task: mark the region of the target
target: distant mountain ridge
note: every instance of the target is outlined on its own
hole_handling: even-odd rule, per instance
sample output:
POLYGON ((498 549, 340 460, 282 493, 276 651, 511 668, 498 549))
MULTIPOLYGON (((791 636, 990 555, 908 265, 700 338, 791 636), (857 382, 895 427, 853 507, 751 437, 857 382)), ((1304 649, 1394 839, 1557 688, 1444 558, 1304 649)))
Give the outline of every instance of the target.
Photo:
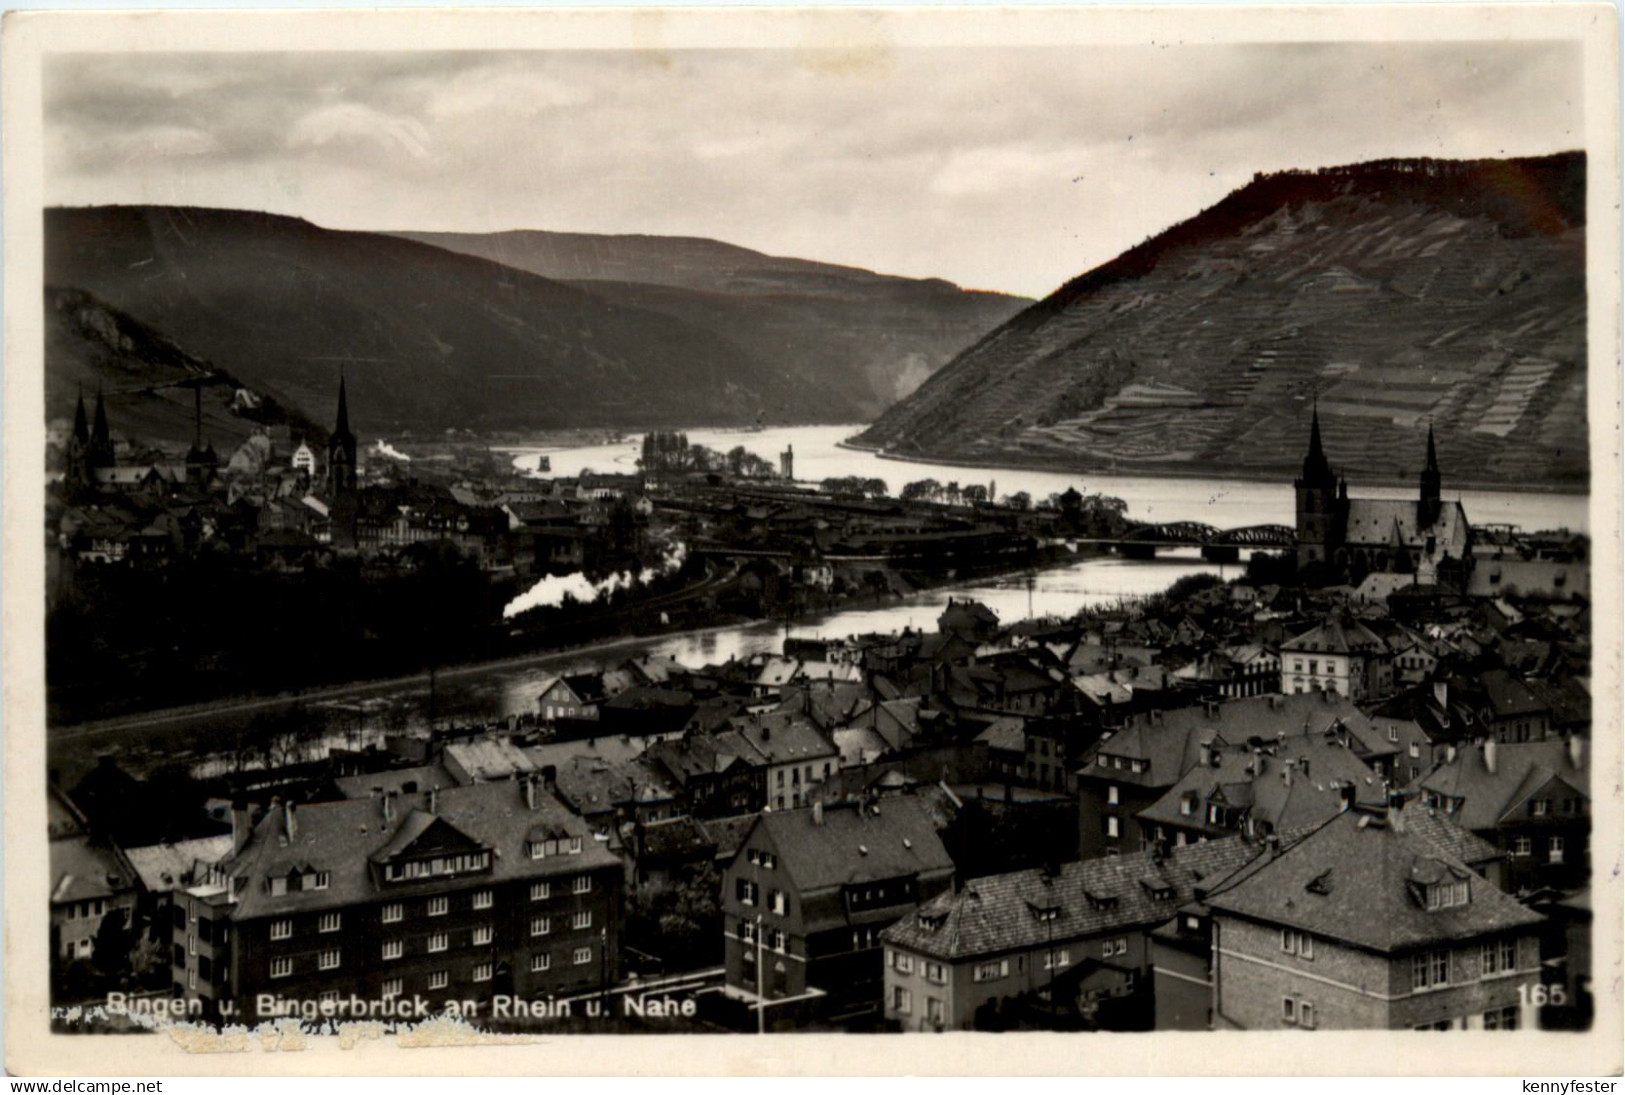
MULTIPOLYGON (((346 371, 356 429, 367 435, 413 430, 542 428, 577 425, 638 426, 850 421, 876 405, 873 391, 859 391, 839 331, 808 351, 791 338, 824 303, 787 300, 776 313, 769 301, 743 309, 754 324, 738 339, 716 317, 741 308, 737 299, 666 288, 680 300, 654 301, 658 287, 563 281, 391 234, 326 230, 299 219, 246 211, 154 206, 50 209, 46 211, 46 283, 60 291, 87 293, 202 362, 320 423, 331 420, 339 371, 346 371), (776 334, 774 316, 789 314, 776 334)), ((853 307, 883 329, 899 373, 935 352, 934 365, 1021 305, 1013 299, 990 317, 925 322, 926 335, 911 331, 888 297, 866 310, 838 295, 832 308, 853 307)), ((47 390, 53 407, 72 397, 67 383, 77 366, 47 349, 47 390)), ((904 296, 924 284, 900 280, 904 296)))
POLYGON ((507 265, 691 323, 727 338, 760 359, 781 362, 805 384, 825 387, 824 399, 852 408, 848 418, 870 419, 908 393, 956 353, 1031 302, 1022 297, 962 289, 945 280, 904 278, 841 265, 770 255, 708 238, 594 234, 519 230, 484 234, 401 232, 399 236, 507 265))
POLYGON ((1586 418, 1585 156, 1577 152, 1530 159, 1469 161, 1397 160, 1260 176, 1214 206, 1070 282, 976 342, 862 434, 858 442, 912 456, 1134 473, 1287 476, 1301 458, 1310 401, 1318 397, 1327 451, 1355 480, 1414 476, 1428 422, 1434 423, 1447 479, 1576 487, 1587 483, 1586 418))

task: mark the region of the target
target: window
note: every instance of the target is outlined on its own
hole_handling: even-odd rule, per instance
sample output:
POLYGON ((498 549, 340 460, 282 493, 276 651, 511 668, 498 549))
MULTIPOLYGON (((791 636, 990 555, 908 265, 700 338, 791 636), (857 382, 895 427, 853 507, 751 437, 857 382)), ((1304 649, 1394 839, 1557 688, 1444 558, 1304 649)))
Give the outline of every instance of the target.
POLYGON ((1070 953, 1069 948, 1062 948, 1046 952, 1044 958, 1044 969, 1048 970, 1064 968, 1070 964, 1070 953))
POLYGON ((287 919, 272 921, 270 928, 270 939, 275 940, 284 940, 292 937, 292 921, 287 919))
POLYGON ((1412 741, 1409 746, 1409 755, 1411 759, 1420 759, 1420 747, 1419 743, 1412 741))
POLYGON ((1503 971, 1514 971, 1517 967, 1517 944, 1515 939, 1505 939, 1500 944, 1500 953, 1501 959, 1500 964, 1503 971))
POLYGON ((1388 740, 1389 742, 1396 743, 1399 741, 1399 737, 1397 727, 1390 725, 1387 730, 1388 740))
POLYGON ((1313 960, 1314 952, 1313 937, 1306 933, 1290 929, 1283 929, 1281 933, 1281 948, 1283 952, 1295 954, 1307 960, 1313 960))
POLYGON ((1315 1029, 1315 1019, 1314 1006, 1312 1002, 1300 1000, 1298 1006, 1298 1025, 1305 1029, 1315 1029))
POLYGON ((947 980, 945 967, 940 963, 928 961, 924 963, 924 977, 930 982, 938 984, 946 984, 947 980))
POLYGON ((1115 839, 1119 838, 1120 834, 1119 825, 1119 819, 1115 816, 1110 816, 1106 818, 1106 834, 1108 838, 1115 839))
POLYGON ((428 977, 427 987, 431 990, 445 989, 449 984, 449 971, 443 970, 438 970, 430 973, 428 977))
POLYGON ((590 928, 592 925, 593 915, 591 910, 583 910, 573 914, 571 924, 573 930, 582 930, 590 928))
POLYGON ((551 890, 550 883, 546 881, 532 883, 530 890, 530 901, 540 901, 549 899, 551 895, 551 890))
POLYGON ((491 944, 494 934, 493 928, 489 925, 484 925, 474 928, 472 934, 472 946, 483 946, 491 944))
POLYGON ((449 899, 446 897, 435 897, 429 899, 428 906, 428 915, 431 917, 442 916, 447 914, 449 910, 449 899))
POLYGON ((1427 909, 1434 910, 1453 907, 1467 904, 1469 900, 1469 884, 1464 880, 1430 884, 1427 888, 1426 895, 1427 909))
POLYGON ((1561 864, 1564 860, 1564 838, 1560 836, 1551 836, 1548 842, 1548 862, 1554 864, 1561 864))
POLYGON ((1550 804, 1550 800, 1544 799, 1532 800, 1533 815, 1538 817, 1548 815, 1550 804))
POLYGON ((1297 1020, 1297 1008, 1295 999, 1291 997, 1284 997, 1282 1007, 1282 1018, 1284 1023, 1291 1024, 1295 1024, 1297 1020))
POLYGON ((483 962, 475 965, 472 972, 472 980, 477 983, 486 982, 492 980, 493 968, 492 962, 483 962))
POLYGON ((472 908, 475 910, 487 909, 491 907, 493 898, 492 891, 488 890, 474 892, 472 899, 472 908))
MULTIPOLYGON (((742 942, 749 944, 755 943, 757 938, 755 922, 749 919, 740 919, 740 937, 742 942)), ((754 958, 750 951, 745 952, 746 958, 754 958)))
POLYGON ((1449 951, 1435 951, 1432 955, 1432 980, 1435 985, 1449 984, 1449 951))
POLYGON ((339 968, 342 954, 338 948, 322 951, 319 956, 318 966, 319 970, 330 970, 339 968))
POLYGON ((1009 960, 1000 960, 981 963, 976 966, 973 971, 973 981, 982 982, 998 980, 1009 975, 1009 960))
POLYGON ((571 854, 579 854, 583 849, 582 838, 578 837, 572 837, 569 842, 569 850, 571 854))
POLYGON ((319 871, 315 873, 311 888, 318 890, 324 890, 330 887, 330 872, 326 871, 319 871))
POLYGON ((770 907, 772 912, 779 915, 786 915, 788 906, 787 898, 785 892, 774 890, 770 892, 770 907))
POLYGON ((930 1022, 940 1025, 944 1020, 944 1005, 941 999, 934 997, 927 997, 927 1017, 930 1022))
POLYGON ((290 976, 293 971, 293 959, 289 957, 272 958, 270 965, 270 977, 279 978, 290 976))
POLYGON ((1450 953, 1446 950, 1419 953, 1413 956, 1413 991, 1418 991, 1437 986, 1449 984, 1449 963, 1450 953))
POLYGON ((572 893, 577 894, 583 894, 591 892, 593 887, 591 875, 580 875, 575 878, 572 883, 572 893))
POLYGON ((399 978, 386 980, 381 987, 380 994, 383 999, 390 999, 401 995, 403 988, 403 980, 399 978))
POLYGON ((737 879, 736 884, 736 896, 741 903, 748 906, 755 906, 758 894, 758 888, 756 883, 746 879, 737 879))
POLYGON ((449 934, 442 932, 431 935, 427 941, 427 949, 428 953, 439 953, 447 950, 449 946, 449 934))
POLYGON ((783 931, 774 929, 770 932, 767 938, 773 950, 781 954, 787 953, 787 936, 783 931))
POLYGON ((1126 937, 1120 937, 1115 942, 1114 954, 1118 956, 1122 956, 1126 954, 1127 948, 1127 941, 1126 937))
POLYGON ((910 1014, 912 1007, 911 991, 901 986, 894 986, 892 1004, 894 1011, 901 1014, 910 1014))
POLYGON ((891 951, 893 968, 903 973, 912 973, 914 968, 914 960, 913 956, 900 951, 891 951))
POLYGON ((1119 805, 1119 789, 1117 785, 1109 785, 1107 793, 1107 802, 1111 805, 1119 805))
POLYGON ((530 971, 534 973, 545 972, 549 970, 551 965, 551 956, 547 953, 544 952, 532 954, 530 960, 530 971))
POLYGON ((573 963, 576 965, 583 965, 592 962, 592 948, 588 946, 575 948, 573 952, 573 963))
POLYGON ((1517 857, 1526 857, 1532 855, 1532 839, 1529 837, 1515 837, 1513 843, 1512 854, 1517 857))
POLYGON ((549 934, 551 931, 551 918, 547 916, 532 917, 530 929, 530 934, 534 937, 549 934))
POLYGON ((404 913, 404 906, 400 903, 391 903, 383 906, 381 919, 383 923, 394 923, 402 920, 404 913))
POLYGON ((322 915, 319 922, 319 931, 323 933, 335 932, 340 930, 341 922, 341 914, 338 912, 330 912, 322 915))

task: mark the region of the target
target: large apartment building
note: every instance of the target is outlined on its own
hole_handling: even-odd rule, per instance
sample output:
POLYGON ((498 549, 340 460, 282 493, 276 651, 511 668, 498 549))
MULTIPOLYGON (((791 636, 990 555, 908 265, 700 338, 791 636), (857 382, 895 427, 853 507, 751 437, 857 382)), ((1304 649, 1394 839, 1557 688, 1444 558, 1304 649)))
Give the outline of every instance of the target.
POLYGON ((402 1015, 441 1010, 450 1000, 486 1008, 496 996, 543 1000, 592 991, 615 982, 621 917, 621 865, 587 825, 548 795, 537 779, 525 779, 298 806, 275 804, 256 824, 239 809, 236 852, 208 877, 175 897, 173 962, 176 994, 198 1001, 202 1015, 231 1014, 245 1020, 269 1018, 283 1000, 335 1007, 350 1000, 402 1015))
POLYGON ((1406 825, 1403 811, 1381 816, 1354 811, 1344 813, 1206 899, 1211 912, 1213 1027, 1217 1029, 1515 1029, 1534 1025, 1528 1004, 1541 977, 1538 929, 1543 918, 1510 897, 1431 837, 1406 825))

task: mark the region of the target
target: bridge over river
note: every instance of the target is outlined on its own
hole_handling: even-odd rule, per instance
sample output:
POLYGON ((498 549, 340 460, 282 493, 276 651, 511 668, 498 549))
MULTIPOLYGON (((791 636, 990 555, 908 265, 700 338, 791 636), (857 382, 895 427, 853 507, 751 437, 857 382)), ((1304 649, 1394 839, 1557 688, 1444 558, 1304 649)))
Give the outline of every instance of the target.
POLYGON ((1236 562, 1244 551, 1283 550, 1296 546, 1295 530, 1284 525, 1266 524, 1224 529, 1193 521, 1179 521, 1162 524, 1141 524, 1132 526, 1121 536, 1080 541, 1107 546, 1117 553, 1129 558, 1150 559, 1161 549, 1198 547, 1203 558, 1215 562, 1236 562))

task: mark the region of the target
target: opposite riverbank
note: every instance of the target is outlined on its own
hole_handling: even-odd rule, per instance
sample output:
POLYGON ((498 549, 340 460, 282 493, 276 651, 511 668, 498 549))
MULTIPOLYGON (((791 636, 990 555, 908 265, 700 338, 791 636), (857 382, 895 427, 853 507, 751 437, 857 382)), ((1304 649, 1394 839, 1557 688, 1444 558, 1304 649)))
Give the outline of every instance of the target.
MULTIPOLYGON (((1186 468, 1113 467, 1058 461, 1047 455, 1024 456, 1018 453, 979 453, 975 459, 960 459, 916 453, 903 454, 890 452, 880 447, 848 439, 836 443, 838 448, 868 454, 882 461, 950 467, 1087 475, 1195 482, 1226 480, 1247 483, 1289 484, 1294 473, 1292 469, 1281 470, 1223 467, 1202 469, 1186 468)), ((1454 489, 1491 492, 1499 491, 1590 498, 1590 485, 1489 481, 1451 475, 1450 486, 1454 489)), ((1409 478, 1376 476, 1362 478, 1350 485, 1414 490, 1415 482, 1409 478)))

